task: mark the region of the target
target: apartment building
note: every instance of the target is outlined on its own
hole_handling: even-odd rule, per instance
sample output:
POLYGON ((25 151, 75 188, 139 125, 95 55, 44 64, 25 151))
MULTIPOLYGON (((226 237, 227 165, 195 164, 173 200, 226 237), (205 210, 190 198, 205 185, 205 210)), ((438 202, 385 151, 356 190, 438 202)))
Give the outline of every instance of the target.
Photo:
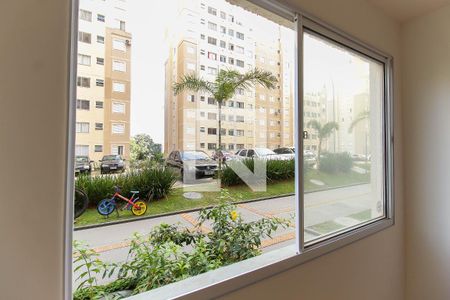
POLYGON ((214 81, 220 69, 230 69, 243 73, 256 67, 269 71, 279 79, 276 89, 268 90, 260 87, 238 90, 235 96, 225 104, 221 111, 222 121, 222 149, 233 151, 243 148, 260 147, 267 147, 272 149, 283 146, 293 146, 294 129, 293 112, 293 67, 294 53, 293 32, 274 23, 269 25, 256 15, 223 1, 191 0, 193 1, 180 1, 176 21, 167 31, 167 38, 170 45, 170 51, 165 66, 166 77, 165 98, 165 139, 164 150, 166 154, 175 149, 191 150, 195 149, 210 152, 218 147, 218 122, 219 114, 216 101, 211 95, 186 91, 175 96, 172 90, 173 83, 185 75, 193 72, 205 80, 214 81), (272 34, 266 34, 269 29, 272 34))
POLYGON ((93 160, 98 161, 103 155, 114 154, 119 154, 127 158, 129 157, 130 127, 130 96, 131 78, 130 74, 131 42, 131 34, 126 31, 127 17, 127 2, 116 0, 114 5, 108 4, 104 1, 98 0, 81 0, 79 12, 78 53, 77 87, 76 142, 75 155, 89 156, 93 160))

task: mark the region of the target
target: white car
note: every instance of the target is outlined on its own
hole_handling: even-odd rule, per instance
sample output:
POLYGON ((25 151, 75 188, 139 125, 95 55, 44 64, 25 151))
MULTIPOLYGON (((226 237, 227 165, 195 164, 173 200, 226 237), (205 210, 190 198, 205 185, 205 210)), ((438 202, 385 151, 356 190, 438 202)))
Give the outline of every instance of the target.
POLYGON ((275 153, 284 157, 286 157, 289 159, 295 159, 295 149, 292 147, 283 147, 272 150, 275 152, 275 153))
POLYGON ((270 160, 288 160, 292 158, 276 154, 275 152, 267 148, 252 148, 250 149, 241 149, 236 152, 236 158, 239 159, 245 159, 254 158, 270 160))

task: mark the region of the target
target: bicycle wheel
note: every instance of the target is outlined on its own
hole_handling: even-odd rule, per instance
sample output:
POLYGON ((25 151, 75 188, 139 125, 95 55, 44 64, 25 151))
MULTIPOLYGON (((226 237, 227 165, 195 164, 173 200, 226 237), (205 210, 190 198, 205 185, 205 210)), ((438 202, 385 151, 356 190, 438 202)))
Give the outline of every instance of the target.
POLYGON ((131 209, 132 213, 136 216, 140 216, 144 214, 146 214, 145 213, 147 209, 147 204, 143 201, 141 200, 139 200, 134 203, 135 205, 131 207, 131 209))
POLYGON ((77 188, 76 188, 74 192, 74 219, 75 219, 82 215, 86 210, 88 206, 89 202, 87 194, 83 191, 77 188))
POLYGON ((102 199, 97 206, 97 209, 98 213, 104 216, 108 216, 109 215, 114 211, 116 207, 114 202, 110 199, 102 199))

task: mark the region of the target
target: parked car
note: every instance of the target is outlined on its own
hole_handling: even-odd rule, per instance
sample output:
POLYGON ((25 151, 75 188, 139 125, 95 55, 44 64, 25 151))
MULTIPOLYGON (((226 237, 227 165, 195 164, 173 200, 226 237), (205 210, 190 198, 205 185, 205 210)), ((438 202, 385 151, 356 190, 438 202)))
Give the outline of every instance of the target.
POLYGON ((222 161, 222 162, 229 161, 235 159, 235 155, 231 151, 223 150, 215 150, 212 155, 212 159, 216 160, 217 162, 221 157, 222 161))
POLYGON ((203 151, 195 150, 185 151, 181 151, 175 150, 170 153, 166 161, 166 165, 174 170, 179 173, 183 181, 185 182, 199 178, 204 177, 214 176, 218 168, 218 163, 211 158, 203 151))
POLYGON ((295 149, 292 147, 280 147, 282 148, 277 148, 273 150, 276 154, 281 155, 290 159, 294 159, 295 157, 295 149))
POLYGON ((305 150, 303 156, 305 166, 306 165, 311 167, 317 164, 317 156, 314 152, 309 150, 305 150))
POLYGON ((291 159, 275 153, 275 152, 267 148, 252 148, 250 149, 241 149, 236 152, 236 158, 241 159, 245 159, 254 158, 270 160, 286 160, 291 159))
POLYGON ((88 156, 76 156, 75 159, 75 174, 90 174, 92 171, 92 167, 91 163, 93 163, 94 162, 90 160, 88 156))
POLYGON ((115 172, 124 172, 125 170, 125 160, 119 155, 105 155, 107 156, 103 156, 102 160, 100 160, 100 168, 101 174, 107 174, 115 172))

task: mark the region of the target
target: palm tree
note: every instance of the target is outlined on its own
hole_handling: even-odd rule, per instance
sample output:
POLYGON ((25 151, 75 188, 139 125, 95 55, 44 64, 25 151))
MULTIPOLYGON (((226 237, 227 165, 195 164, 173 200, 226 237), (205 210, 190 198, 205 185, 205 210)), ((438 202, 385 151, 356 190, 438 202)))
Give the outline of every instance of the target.
POLYGON ((358 115, 352 122, 348 130, 349 133, 351 133, 354 127, 358 124, 364 120, 368 120, 370 116, 370 112, 366 110, 358 114, 358 115))
MULTIPOLYGON (((370 112, 367 110, 365 110, 360 113, 357 116, 352 122, 348 130, 349 133, 351 133, 356 125, 365 120, 369 121, 370 116, 370 112)), ((366 163, 368 160, 368 132, 365 132, 365 157, 366 163)), ((368 122, 369 127, 370 126, 370 122, 368 122)))
POLYGON ((319 168, 320 164, 320 160, 322 148, 322 144, 323 140, 328 138, 334 130, 338 130, 339 126, 337 122, 327 122, 326 124, 322 125, 319 121, 315 120, 312 120, 307 123, 308 127, 311 127, 317 131, 318 137, 319 138, 318 153, 317 164, 319 168))
MULTIPOLYGON (((247 90, 257 85, 259 85, 268 89, 274 89, 278 79, 270 72, 256 68, 243 74, 233 70, 220 70, 215 80, 212 82, 202 79, 195 74, 190 74, 183 76, 179 82, 174 83, 173 88, 174 94, 177 95, 187 90, 194 92, 203 92, 211 94, 214 98, 218 105, 218 138, 219 146, 218 150, 221 150, 222 140, 221 120, 222 122, 221 110, 226 101, 231 99, 239 89, 247 90)), ((221 165, 221 159, 219 159, 219 177, 220 179, 221 165)))

